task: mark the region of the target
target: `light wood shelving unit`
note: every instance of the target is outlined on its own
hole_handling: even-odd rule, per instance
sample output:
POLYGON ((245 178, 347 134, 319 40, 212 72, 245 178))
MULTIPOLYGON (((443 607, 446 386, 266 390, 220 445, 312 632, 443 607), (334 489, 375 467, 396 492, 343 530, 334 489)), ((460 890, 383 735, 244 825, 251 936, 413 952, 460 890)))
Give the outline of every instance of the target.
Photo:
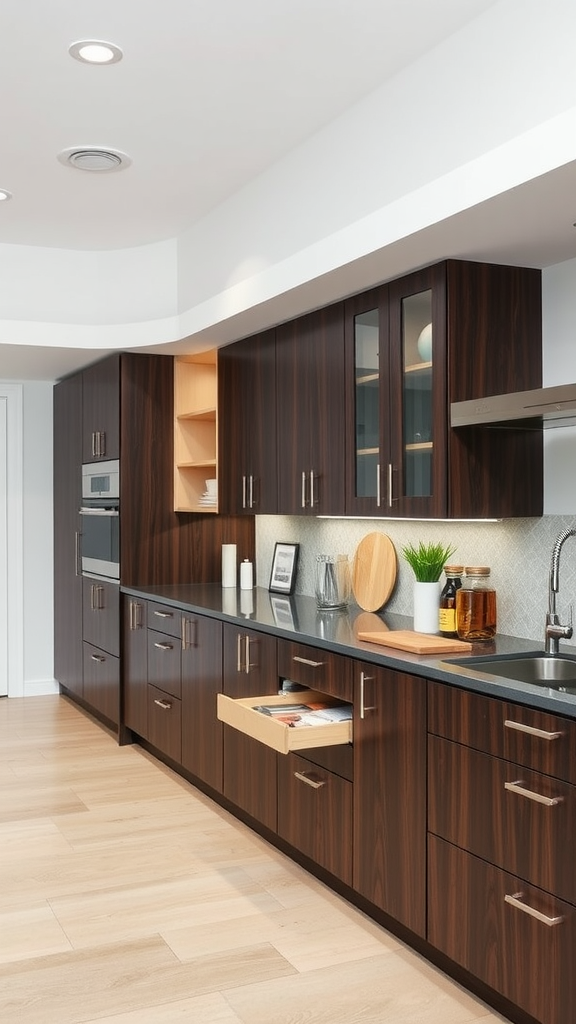
POLYGON ((202 500, 206 490, 206 479, 217 478, 217 353, 215 349, 202 353, 174 358, 174 511, 210 513, 218 513, 218 502, 207 504, 202 500))

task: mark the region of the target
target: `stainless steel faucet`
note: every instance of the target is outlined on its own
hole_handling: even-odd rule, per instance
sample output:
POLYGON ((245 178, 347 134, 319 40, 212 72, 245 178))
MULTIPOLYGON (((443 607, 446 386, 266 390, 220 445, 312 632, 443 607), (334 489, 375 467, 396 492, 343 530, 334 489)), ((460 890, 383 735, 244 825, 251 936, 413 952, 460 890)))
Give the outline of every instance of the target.
POLYGON ((569 639, 573 636, 572 617, 572 605, 570 605, 570 623, 566 625, 561 625, 556 609, 556 595, 559 590, 559 565, 561 548, 568 537, 576 535, 576 527, 563 531, 557 538, 553 548, 549 582, 549 605, 546 617, 545 636, 545 645, 546 653, 552 655, 559 655, 559 639, 569 639))

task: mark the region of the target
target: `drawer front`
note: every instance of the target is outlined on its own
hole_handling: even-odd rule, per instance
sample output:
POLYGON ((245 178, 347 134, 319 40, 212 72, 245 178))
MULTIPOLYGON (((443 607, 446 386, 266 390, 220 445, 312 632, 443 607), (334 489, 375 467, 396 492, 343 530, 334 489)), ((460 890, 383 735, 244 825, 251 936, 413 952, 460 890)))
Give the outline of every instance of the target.
POLYGON ((148 738, 150 743, 177 763, 181 763, 181 701, 172 695, 149 684, 148 689, 148 738))
POLYGON ((576 721, 513 703, 477 694, 444 684, 429 681, 428 726, 430 732, 506 759, 576 785, 576 721))
POLYGON ((83 662, 84 682, 83 695, 84 699, 89 705, 115 725, 119 724, 120 682, 120 659, 85 642, 83 642, 83 662))
POLYGON ((346 657, 332 653, 322 649, 306 646, 286 640, 278 640, 278 674, 283 679, 289 679, 308 688, 321 691, 349 702, 353 701, 353 680, 352 661, 346 657))
POLYGON ((439 836, 564 899, 576 903, 576 875, 572 845, 566 838, 576 835, 576 788, 545 775, 529 771, 523 767, 431 735, 428 750, 429 798, 428 830, 439 836))
POLYGON ((428 940, 439 950, 544 1024, 566 1024, 573 1019, 576 1002, 576 973, 574 969, 574 952, 576 941, 576 909, 531 886, 494 866, 431 835, 429 839, 429 871, 428 940))
POLYGON ((175 638, 148 628, 148 682, 176 697, 181 698, 181 643, 175 638))
POLYGON ((149 627, 160 632, 165 633, 176 638, 181 639, 181 628, 182 612, 178 609, 155 602, 148 602, 147 615, 149 627))
POLYGON ((284 758, 280 758, 278 768, 278 834, 299 851, 349 885, 352 883, 352 784, 324 769, 317 767, 298 755, 291 754, 284 758))

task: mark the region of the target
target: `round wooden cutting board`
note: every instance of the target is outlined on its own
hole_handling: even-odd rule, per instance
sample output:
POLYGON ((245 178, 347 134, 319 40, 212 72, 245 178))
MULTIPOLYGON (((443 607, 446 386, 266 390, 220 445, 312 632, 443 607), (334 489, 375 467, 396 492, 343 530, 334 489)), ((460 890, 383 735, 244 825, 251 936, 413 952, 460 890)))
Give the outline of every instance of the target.
POLYGON ((374 532, 365 536, 359 544, 355 555, 352 573, 352 590, 357 604, 366 611, 374 612, 382 608, 391 595, 395 585, 397 574, 397 557, 393 543, 387 535, 374 532))

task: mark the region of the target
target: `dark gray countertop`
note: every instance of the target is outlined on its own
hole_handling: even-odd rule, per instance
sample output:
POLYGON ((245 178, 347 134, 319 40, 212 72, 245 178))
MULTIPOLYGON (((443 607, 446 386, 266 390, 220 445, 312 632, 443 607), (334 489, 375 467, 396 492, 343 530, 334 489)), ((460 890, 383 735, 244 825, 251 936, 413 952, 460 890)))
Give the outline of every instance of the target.
MULTIPOLYGON (((352 604, 344 610, 320 612, 313 597, 275 595, 262 588, 246 591, 224 588, 220 584, 180 585, 121 587, 122 593, 146 600, 156 600, 182 610, 215 618, 272 634, 420 676, 576 718, 576 688, 570 693, 489 675, 489 666, 483 671, 454 664, 454 659, 463 660, 463 655, 419 656, 357 640, 357 632, 377 630, 384 624, 390 629, 413 629, 412 617, 385 613, 369 613, 352 604)), ((529 640, 498 634, 494 642, 477 643, 469 656, 515 654, 543 649, 543 645, 529 640)))

